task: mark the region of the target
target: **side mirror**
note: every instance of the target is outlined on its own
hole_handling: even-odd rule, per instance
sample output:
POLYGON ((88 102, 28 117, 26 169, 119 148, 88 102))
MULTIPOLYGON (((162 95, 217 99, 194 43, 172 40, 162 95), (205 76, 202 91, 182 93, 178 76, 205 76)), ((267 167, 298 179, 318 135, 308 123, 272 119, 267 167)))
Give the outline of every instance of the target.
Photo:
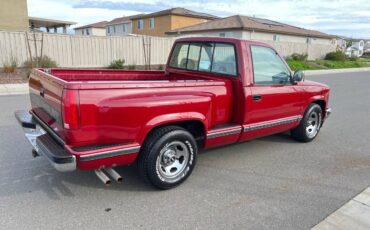
POLYGON ((298 70, 294 72, 292 79, 293 83, 298 83, 296 82, 304 81, 305 76, 302 70, 298 70))

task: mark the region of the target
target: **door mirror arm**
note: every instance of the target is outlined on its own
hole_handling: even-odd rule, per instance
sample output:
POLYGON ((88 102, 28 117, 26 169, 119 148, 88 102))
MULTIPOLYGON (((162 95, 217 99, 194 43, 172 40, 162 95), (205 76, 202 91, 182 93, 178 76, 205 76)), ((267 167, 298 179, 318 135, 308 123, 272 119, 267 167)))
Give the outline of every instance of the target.
POLYGON ((292 84, 296 85, 299 82, 304 81, 305 76, 302 70, 296 70, 293 74, 292 78, 291 76, 292 84))

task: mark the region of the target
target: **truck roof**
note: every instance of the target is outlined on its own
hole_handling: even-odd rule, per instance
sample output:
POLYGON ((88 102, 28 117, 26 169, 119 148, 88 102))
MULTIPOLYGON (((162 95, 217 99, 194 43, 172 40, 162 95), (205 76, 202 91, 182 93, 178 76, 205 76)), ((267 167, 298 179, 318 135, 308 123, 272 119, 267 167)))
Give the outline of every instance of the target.
POLYGON ((258 44, 271 47, 272 46, 267 43, 259 42, 250 40, 233 38, 217 37, 185 37, 187 38, 182 38, 176 39, 176 42, 193 42, 191 41, 198 42, 225 42, 237 44, 244 42, 248 43, 249 44, 258 44))

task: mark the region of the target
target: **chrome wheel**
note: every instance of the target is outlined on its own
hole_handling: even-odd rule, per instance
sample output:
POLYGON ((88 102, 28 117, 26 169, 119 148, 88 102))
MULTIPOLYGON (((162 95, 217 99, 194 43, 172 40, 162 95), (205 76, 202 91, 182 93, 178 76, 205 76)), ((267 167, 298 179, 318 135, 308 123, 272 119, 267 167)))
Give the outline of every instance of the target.
POLYGON ((156 164, 156 170, 164 180, 171 183, 175 182, 184 176, 187 166, 189 159, 189 152, 188 148, 184 142, 178 141, 172 141, 174 142, 167 143, 161 150, 158 156, 156 164))
POLYGON ((320 128, 321 124, 321 114, 316 111, 312 111, 309 115, 309 116, 307 120, 306 129, 306 135, 310 138, 312 138, 316 136, 320 128))

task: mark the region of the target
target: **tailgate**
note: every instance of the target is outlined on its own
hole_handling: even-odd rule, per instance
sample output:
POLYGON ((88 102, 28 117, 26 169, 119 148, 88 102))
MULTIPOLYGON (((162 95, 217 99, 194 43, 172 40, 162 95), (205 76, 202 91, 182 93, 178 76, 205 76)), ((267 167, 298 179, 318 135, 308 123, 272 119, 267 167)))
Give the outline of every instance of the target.
POLYGON ((30 97, 32 109, 33 113, 37 116, 44 122, 60 137, 64 140, 63 128, 62 109, 62 103, 63 91, 65 83, 64 81, 53 76, 39 69, 34 69, 31 73, 29 81, 30 93, 30 97))

